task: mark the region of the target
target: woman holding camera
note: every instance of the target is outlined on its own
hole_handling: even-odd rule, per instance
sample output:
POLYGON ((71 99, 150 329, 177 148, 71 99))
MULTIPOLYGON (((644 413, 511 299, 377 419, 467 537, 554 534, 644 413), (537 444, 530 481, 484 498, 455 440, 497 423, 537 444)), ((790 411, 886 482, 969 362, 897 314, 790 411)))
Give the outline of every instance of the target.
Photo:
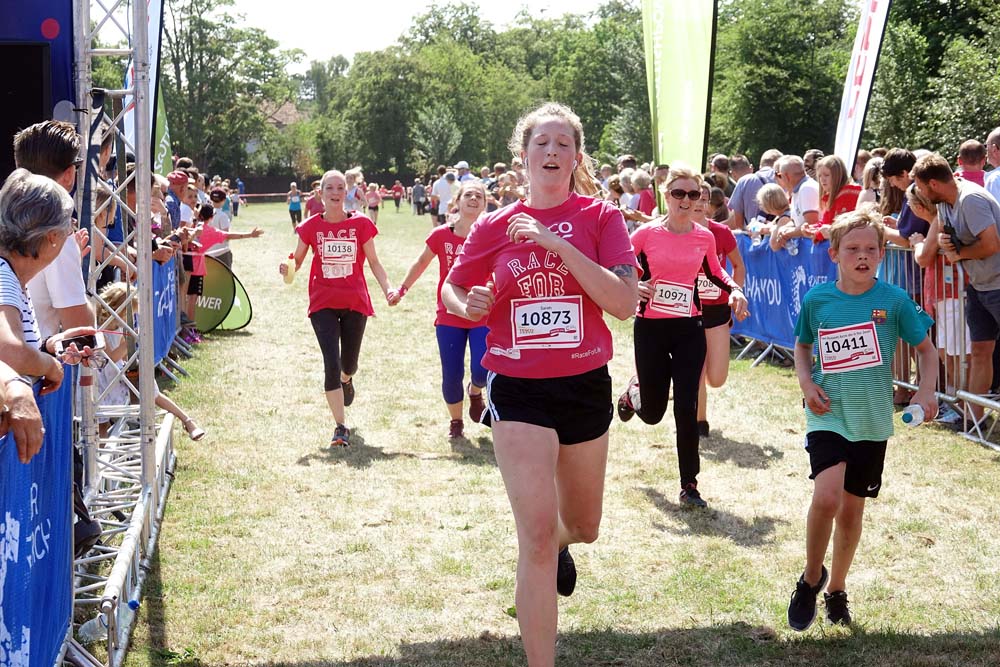
MULTIPOLYGON (((18 375, 4 378, 4 368, 0 365, 0 377, 3 381, 9 402, 12 395, 20 397, 21 415, 32 412, 27 400, 31 393, 32 378, 41 379, 41 394, 56 392, 63 380, 62 363, 76 364, 90 356, 92 348, 72 342, 74 337, 95 335, 94 327, 72 328, 41 340, 32 305, 25 285, 58 256, 66 240, 74 231, 73 200, 62 186, 47 177, 32 174, 24 169, 16 169, 6 180, 0 192, 0 359, 18 375)), ((30 433, 22 433, 25 445, 18 439, 20 459, 25 462, 41 447, 41 420, 33 406, 30 433)))

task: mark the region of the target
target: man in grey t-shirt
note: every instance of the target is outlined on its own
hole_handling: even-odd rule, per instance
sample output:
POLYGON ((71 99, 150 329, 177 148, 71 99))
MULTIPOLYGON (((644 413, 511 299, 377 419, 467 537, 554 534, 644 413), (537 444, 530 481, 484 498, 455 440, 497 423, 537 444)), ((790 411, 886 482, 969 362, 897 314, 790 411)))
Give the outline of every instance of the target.
MULTIPOLYGON (((1000 332, 1000 218, 1000 204, 983 188, 971 182, 954 178, 949 163, 938 154, 929 154, 918 159, 911 172, 918 190, 938 207, 938 216, 928 232, 928 251, 935 252, 938 245, 952 263, 961 261, 970 283, 966 291, 966 318, 972 343, 969 384, 969 391, 982 395, 990 388, 993 373, 992 356, 997 337, 1000 332)), ((981 416, 981 408, 972 406, 976 419, 981 416)))

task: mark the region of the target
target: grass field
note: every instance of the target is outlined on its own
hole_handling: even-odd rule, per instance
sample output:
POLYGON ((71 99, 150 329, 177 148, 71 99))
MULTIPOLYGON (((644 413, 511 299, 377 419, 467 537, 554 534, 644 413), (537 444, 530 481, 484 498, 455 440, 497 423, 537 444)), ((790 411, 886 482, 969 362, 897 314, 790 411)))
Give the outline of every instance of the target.
MULTIPOLYGON (((155 562, 128 661, 129 665, 458 666, 524 665, 516 621, 505 612, 513 605, 516 547, 512 520, 486 428, 466 424, 467 440, 449 443, 432 322, 436 267, 432 267, 395 309, 388 309, 371 279, 378 316, 368 324, 349 422, 358 441, 348 451, 326 448, 334 427, 322 395, 322 362, 306 313, 306 280, 285 287, 276 268, 295 243, 283 204, 247 206, 236 221, 238 230, 257 223, 268 231, 262 239, 235 241, 235 268, 254 302, 254 320, 244 331, 210 334, 186 366, 192 377, 171 392, 210 432, 203 442, 178 441, 178 465, 155 562)), ((602 536, 596 544, 573 549, 580 577, 575 595, 560 601, 559 665, 827 665, 984 666, 1000 664, 1000 456, 935 427, 902 430, 890 443, 882 494, 869 508, 849 587, 856 624, 851 630, 818 624, 801 636, 787 629, 783 614, 803 562, 805 513, 811 493, 798 387, 791 370, 735 364, 728 385, 710 395, 711 438, 703 442, 700 487, 712 509, 703 512, 680 509, 672 419, 652 428, 637 421, 613 423, 602 536)), ((395 286, 420 250, 431 219, 415 217, 384 210, 376 248, 395 286)), ((617 354, 611 368, 617 390, 632 373, 631 324, 614 322, 617 354)))

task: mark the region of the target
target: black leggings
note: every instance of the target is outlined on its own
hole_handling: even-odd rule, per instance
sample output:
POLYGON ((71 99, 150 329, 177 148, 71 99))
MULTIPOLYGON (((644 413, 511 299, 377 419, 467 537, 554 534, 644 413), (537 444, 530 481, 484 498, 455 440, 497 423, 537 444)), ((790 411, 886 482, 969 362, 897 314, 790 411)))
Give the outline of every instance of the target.
POLYGON ((640 405, 636 413, 646 424, 659 424, 665 413, 673 379, 673 397, 676 438, 681 486, 697 482, 697 476, 700 470, 697 407, 699 383, 706 355, 706 341, 701 317, 668 319, 653 319, 637 317, 634 323, 634 348, 640 395, 640 405))
POLYGON ((289 209, 289 213, 291 218, 292 225, 294 226, 302 222, 302 209, 289 209))
POLYGON ((325 391, 331 391, 341 388, 341 372, 352 377, 357 371, 360 349, 368 317, 356 311, 345 309, 323 309, 313 313, 310 317, 323 357, 325 377, 325 391))

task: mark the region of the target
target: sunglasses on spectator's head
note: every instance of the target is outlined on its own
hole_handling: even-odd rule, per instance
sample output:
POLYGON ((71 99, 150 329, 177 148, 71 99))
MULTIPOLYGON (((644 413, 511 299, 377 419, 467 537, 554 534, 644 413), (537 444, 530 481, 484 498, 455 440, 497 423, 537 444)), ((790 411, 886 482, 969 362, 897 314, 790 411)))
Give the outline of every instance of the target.
POLYGON ((686 197, 692 201, 700 199, 701 195, 701 190, 693 190, 687 191, 678 188, 669 190, 669 194, 673 199, 682 200, 686 197))

